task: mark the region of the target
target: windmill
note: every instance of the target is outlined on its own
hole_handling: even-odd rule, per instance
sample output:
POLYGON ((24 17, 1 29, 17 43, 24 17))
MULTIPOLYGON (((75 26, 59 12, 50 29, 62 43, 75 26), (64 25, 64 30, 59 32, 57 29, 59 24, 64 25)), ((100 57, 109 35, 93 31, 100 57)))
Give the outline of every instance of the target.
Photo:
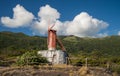
POLYGON ((49 25, 48 30, 48 42, 47 40, 48 44, 48 50, 55 50, 56 48, 56 43, 58 43, 61 48, 62 51, 65 51, 65 49, 62 43, 58 37, 57 37, 56 33, 57 31, 53 29, 52 29, 55 25, 55 24, 50 27, 49 25))
POLYGON ((38 54, 40 54, 44 57, 46 57, 49 62, 53 64, 67 64, 68 62, 68 53, 67 55, 66 50, 59 38, 58 38, 56 33, 57 31, 52 28, 56 25, 55 24, 53 25, 48 27, 48 35, 47 42, 48 50, 43 50, 38 52, 38 54), (57 43, 58 43, 61 49, 59 50, 56 49, 56 47, 57 43))

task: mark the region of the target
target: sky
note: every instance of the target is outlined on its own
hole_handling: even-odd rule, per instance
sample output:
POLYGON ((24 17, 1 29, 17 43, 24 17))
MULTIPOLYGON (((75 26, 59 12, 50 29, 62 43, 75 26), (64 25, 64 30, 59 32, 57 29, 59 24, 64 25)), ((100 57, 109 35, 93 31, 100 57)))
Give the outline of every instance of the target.
POLYGON ((1 31, 22 32, 28 35, 32 36, 36 35, 41 36, 46 36, 48 27, 49 26, 56 25, 51 29, 57 30, 57 34, 60 35, 73 35, 81 37, 104 37, 114 35, 120 35, 120 1, 118 0, 0 0, 0 10, 1 8, 0 15, 0 31, 1 31))

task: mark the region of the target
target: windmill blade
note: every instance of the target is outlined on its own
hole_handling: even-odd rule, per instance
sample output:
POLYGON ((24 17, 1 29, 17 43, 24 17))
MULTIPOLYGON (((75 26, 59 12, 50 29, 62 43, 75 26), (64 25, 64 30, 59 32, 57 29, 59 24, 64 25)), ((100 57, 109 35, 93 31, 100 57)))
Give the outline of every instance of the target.
POLYGON ((51 29, 55 26, 55 22, 50 28, 51 29))
POLYGON ((62 51, 66 51, 66 50, 62 43, 58 37, 56 37, 58 43, 62 50, 62 51))
POLYGON ((48 24, 49 24, 48 29, 49 30, 53 28, 55 26, 56 22, 54 22, 51 26, 50 21, 49 19, 48 24))

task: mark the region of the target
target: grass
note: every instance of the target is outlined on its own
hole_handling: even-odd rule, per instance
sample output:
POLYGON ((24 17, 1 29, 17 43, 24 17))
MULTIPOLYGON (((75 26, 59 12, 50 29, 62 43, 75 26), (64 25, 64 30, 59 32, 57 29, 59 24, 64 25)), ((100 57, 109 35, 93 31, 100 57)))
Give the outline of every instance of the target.
MULTIPOLYGON (((111 75, 105 72, 104 69, 102 69, 91 67, 88 68, 84 66, 82 67, 69 66, 65 65, 64 66, 60 65, 50 66, 40 66, 34 65, 36 66, 24 66, 22 67, 16 66, 0 68, 0 76, 14 76, 12 75, 16 76, 14 75, 21 76, 29 76, 27 75, 32 76, 84 76, 88 75, 91 76, 89 75, 96 76, 101 76, 99 75, 103 76, 111 76, 111 75), (104 72, 104 75, 103 74, 104 72)), ((117 73, 114 73, 114 75, 116 74, 117 76, 117 73)))

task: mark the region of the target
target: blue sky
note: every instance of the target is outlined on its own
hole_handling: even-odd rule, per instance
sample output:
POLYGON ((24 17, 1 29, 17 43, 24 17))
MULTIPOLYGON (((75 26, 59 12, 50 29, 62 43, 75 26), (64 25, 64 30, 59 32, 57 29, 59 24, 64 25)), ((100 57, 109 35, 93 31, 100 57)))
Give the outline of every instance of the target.
MULTIPOLYGON (((100 28, 99 33, 106 33, 108 35, 118 35, 118 33, 120 30, 120 1, 118 0, 75 0, 77 1, 73 0, 0 0, 0 10, 1 8, 0 14, 0 18, 7 16, 8 17, 12 18, 13 16, 13 8, 15 8, 19 3, 19 5, 24 7, 27 11, 31 12, 34 16, 34 17, 38 18, 38 12, 40 11, 40 7, 42 7, 48 5, 52 8, 56 9, 60 14, 60 16, 59 21, 63 22, 67 21, 71 21, 72 22, 76 16, 80 14, 81 12, 85 12, 90 16, 99 20, 101 20, 107 23, 108 25, 105 29, 101 29, 100 28)), ((22 32, 29 35, 34 35, 33 32, 32 28, 26 27, 22 27, 12 28, 4 26, 5 25, 1 20, 0 25, 0 31, 7 31, 18 32, 22 32)), ((38 35, 42 35, 44 34, 38 33, 36 34, 38 35)), ((78 34, 78 33, 76 34, 70 31, 73 34, 78 35, 78 34)), ((89 35, 87 34, 84 35, 85 36, 89 35)), ((82 36, 84 36, 83 35, 80 35, 81 33, 79 35, 82 36)), ((85 30, 84 32, 86 32, 85 30)), ((90 36, 92 36, 91 34, 90 36)))

